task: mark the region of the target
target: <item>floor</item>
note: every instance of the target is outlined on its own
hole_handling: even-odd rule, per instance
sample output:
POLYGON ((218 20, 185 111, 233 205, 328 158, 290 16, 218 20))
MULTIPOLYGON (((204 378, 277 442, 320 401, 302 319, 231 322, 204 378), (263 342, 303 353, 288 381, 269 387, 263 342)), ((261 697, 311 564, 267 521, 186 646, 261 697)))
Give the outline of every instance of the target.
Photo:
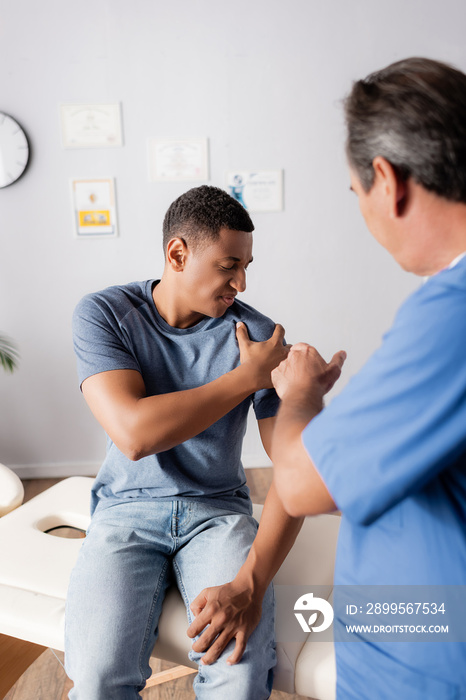
MULTIPOLYGON (((63 653, 46 650, 29 668, 3 700, 66 700, 73 683, 67 678, 63 666, 63 653)), ((189 675, 142 691, 143 700, 194 700, 195 696, 192 689, 192 682, 193 676, 189 675)), ((248 483, 254 503, 263 503, 272 478, 272 470, 267 468, 246 469, 248 483)), ((25 494, 26 501, 56 483, 57 479, 24 480, 25 494)), ((271 700, 307 700, 302 696, 289 694, 276 691, 272 691, 271 700)), ((157 660, 152 670, 156 672, 173 668, 173 664, 157 660)))

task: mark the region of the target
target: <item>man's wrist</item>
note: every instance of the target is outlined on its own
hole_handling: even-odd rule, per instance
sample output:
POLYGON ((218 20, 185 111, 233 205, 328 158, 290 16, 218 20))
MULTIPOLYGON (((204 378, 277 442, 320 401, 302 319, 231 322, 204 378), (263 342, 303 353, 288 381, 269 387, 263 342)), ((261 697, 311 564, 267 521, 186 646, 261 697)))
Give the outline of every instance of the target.
POLYGON ((243 565, 234 579, 234 584, 243 590, 249 590, 251 597, 262 599, 270 582, 266 575, 266 571, 264 571, 264 567, 258 566, 258 562, 254 563, 251 559, 253 553, 252 549, 249 558, 243 565))
POLYGON ((309 421, 316 415, 321 412, 324 407, 323 395, 317 391, 312 389, 306 392, 301 385, 290 385, 281 397, 282 405, 294 413, 304 417, 309 421))
POLYGON ((260 380, 260 374, 254 362, 247 361, 237 367, 234 371, 244 384, 248 391, 248 395, 252 394, 261 389, 265 388, 260 380))

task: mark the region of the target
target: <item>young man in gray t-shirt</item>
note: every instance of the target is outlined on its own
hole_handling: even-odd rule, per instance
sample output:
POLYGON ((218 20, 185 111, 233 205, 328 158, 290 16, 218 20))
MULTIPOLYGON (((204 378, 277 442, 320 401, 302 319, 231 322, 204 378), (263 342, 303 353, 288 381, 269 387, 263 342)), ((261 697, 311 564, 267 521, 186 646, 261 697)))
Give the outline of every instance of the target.
POLYGON ((92 490, 92 522, 71 579, 66 611, 66 665, 75 686, 68 697, 78 700, 115 700, 138 697, 150 672, 148 660, 156 638, 158 619, 166 589, 175 581, 185 599, 190 625, 187 634, 195 639, 190 657, 200 662, 194 685, 199 700, 259 700, 270 696, 275 661, 271 580, 293 543, 302 520, 287 517, 273 488, 269 491, 259 530, 253 517, 240 455, 249 407, 252 402, 264 446, 268 453, 279 401, 271 384, 271 371, 287 356, 283 329, 235 297, 246 288, 246 270, 252 259, 252 221, 244 208, 221 189, 204 186, 190 190, 171 205, 164 220, 165 269, 162 278, 110 288, 83 298, 75 312, 73 326, 79 376, 84 397, 108 436, 107 455, 92 490))

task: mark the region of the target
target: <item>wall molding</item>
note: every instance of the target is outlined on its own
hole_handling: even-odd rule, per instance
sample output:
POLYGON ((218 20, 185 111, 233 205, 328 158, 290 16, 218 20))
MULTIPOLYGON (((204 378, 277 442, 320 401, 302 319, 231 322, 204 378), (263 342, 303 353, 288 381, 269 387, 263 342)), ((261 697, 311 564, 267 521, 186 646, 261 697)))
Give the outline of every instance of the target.
MULTIPOLYGON (((21 465, 6 465, 22 479, 61 478, 73 476, 95 476, 101 466, 101 462, 94 461, 90 462, 73 462, 51 463, 41 463, 21 465)), ((272 463, 265 457, 245 454, 242 459, 244 468, 256 468, 271 467, 272 463)))
POLYGON ((11 470, 17 474, 20 479, 60 478, 74 476, 95 476, 100 468, 101 462, 66 462, 62 463, 49 463, 18 465, 7 465, 11 470))

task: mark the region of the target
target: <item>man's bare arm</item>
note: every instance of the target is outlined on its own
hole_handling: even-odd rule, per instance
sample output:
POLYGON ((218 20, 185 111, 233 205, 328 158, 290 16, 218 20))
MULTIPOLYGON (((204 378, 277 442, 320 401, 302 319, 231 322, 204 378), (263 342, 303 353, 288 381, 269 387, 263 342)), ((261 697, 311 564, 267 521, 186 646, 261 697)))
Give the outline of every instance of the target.
POLYGON ((287 354, 287 350, 283 345, 284 329, 278 325, 270 339, 261 343, 255 343, 241 351, 241 365, 230 372, 207 384, 193 389, 147 397, 143 377, 136 370, 114 370, 93 375, 84 381, 82 387, 84 396, 94 415, 112 440, 122 452, 132 460, 167 450, 200 433, 222 417, 258 389, 271 387, 271 372, 287 354))
POLYGON ((274 385, 282 400, 273 437, 272 454, 274 465, 274 481, 286 511, 295 517, 335 511, 336 505, 302 443, 302 432, 308 424, 323 408, 323 398, 338 379, 346 356, 344 352, 336 353, 330 363, 326 363, 316 350, 310 346, 300 343, 292 348, 287 359, 280 364, 272 373, 274 385))
POLYGON ((274 472, 274 483, 280 494, 280 498, 287 513, 296 517, 331 512, 337 509, 333 500, 305 448, 302 441, 302 432, 308 424, 317 413, 302 405, 299 399, 295 401, 289 400, 281 406, 273 452, 274 472))
MULTIPOLYGON (((228 659, 229 664, 238 663, 243 655, 248 639, 260 620, 262 608, 262 601, 267 588, 290 550, 302 526, 303 518, 290 517, 285 511, 276 491, 276 487, 273 483, 267 495, 257 534, 247 558, 234 580, 226 585, 204 589, 193 602, 191 608, 196 617, 188 630, 188 636, 196 637, 208 624, 207 628, 193 645, 195 652, 206 652, 203 658, 203 664, 213 663, 220 655, 231 639, 235 638, 235 649, 228 659)), ((275 418, 259 420, 259 429, 266 452, 270 455, 270 451, 275 418)))

